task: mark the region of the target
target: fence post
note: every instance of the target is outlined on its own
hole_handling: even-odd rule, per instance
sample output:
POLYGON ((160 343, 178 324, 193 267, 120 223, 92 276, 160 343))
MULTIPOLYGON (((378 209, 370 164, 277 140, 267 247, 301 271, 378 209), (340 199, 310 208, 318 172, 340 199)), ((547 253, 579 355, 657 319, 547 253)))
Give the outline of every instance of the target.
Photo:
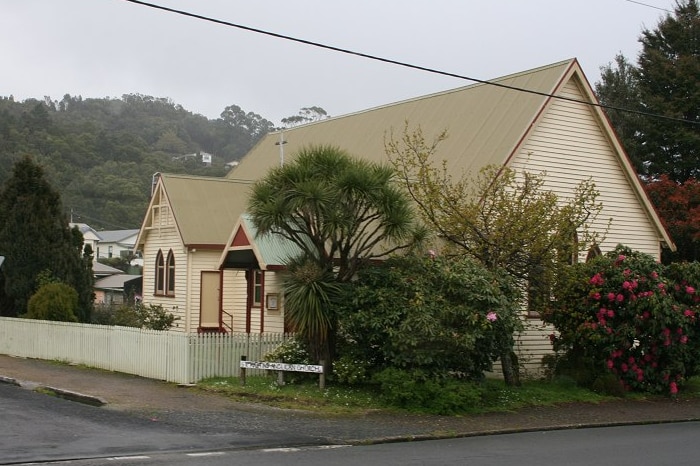
POLYGON ((325 362, 324 360, 320 360, 320 364, 323 368, 320 374, 319 381, 319 387, 322 391, 325 387, 325 362))
MULTIPOLYGON (((283 386, 285 385, 284 376, 284 371, 280 370, 279 370, 277 374, 277 385, 279 386, 283 386)), ((283 361, 280 359, 279 359, 276 361, 280 363, 283 361)))
MULTIPOLYGON (((246 385, 246 368, 244 367, 240 367, 239 373, 239 377, 241 382, 241 385, 244 386, 246 385)), ((247 356, 243 355, 240 357, 240 361, 243 362, 247 360, 247 356)))

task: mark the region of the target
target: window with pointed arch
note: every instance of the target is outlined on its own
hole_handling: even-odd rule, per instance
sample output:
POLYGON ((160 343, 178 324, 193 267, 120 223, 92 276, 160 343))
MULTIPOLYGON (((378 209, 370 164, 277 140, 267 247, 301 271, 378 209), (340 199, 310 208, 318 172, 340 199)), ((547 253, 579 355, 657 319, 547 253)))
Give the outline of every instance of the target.
POLYGON ((162 250, 159 250, 155 262, 155 295, 162 296, 174 296, 175 292, 175 258, 172 250, 169 250, 167 255, 165 258, 162 250))

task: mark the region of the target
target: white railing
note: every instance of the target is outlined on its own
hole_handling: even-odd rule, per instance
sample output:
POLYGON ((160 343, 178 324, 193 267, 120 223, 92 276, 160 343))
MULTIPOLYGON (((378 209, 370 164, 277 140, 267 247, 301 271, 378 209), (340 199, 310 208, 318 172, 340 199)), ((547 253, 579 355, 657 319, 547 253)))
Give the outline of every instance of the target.
POLYGON ((288 334, 214 334, 189 335, 178 332, 145 330, 133 328, 0 317, 0 354, 30 358, 60 361, 178 383, 194 383, 208 377, 238 377, 241 356, 246 356, 248 360, 259 360, 292 336, 288 334))

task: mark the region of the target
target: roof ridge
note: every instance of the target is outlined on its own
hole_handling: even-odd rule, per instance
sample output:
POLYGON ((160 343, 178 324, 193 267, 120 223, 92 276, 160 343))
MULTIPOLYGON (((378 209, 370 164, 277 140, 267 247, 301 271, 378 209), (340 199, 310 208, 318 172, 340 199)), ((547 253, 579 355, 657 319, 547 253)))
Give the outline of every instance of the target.
POLYGON ((463 90, 489 85, 489 83, 497 83, 536 73, 575 62, 577 58, 570 58, 564 60, 541 66, 528 70, 521 71, 498 77, 491 79, 485 79, 484 82, 476 82, 462 86, 457 87, 409 98, 388 103, 357 111, 337 116, 319 120, 291 127, 269 132, 268 135, 277 134, 293 131, 299 128, 311 126, 333 120, 338 120, 378 110, 408 103, 415 102, 440 96, 465 91, 463 90))

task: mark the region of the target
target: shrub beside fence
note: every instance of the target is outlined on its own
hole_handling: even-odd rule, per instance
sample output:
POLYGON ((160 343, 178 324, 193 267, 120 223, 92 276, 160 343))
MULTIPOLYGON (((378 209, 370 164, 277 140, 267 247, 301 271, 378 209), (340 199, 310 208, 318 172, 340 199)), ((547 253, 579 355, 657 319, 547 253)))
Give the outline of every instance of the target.
MULTIPOLYGON (((261 360, 266 354, 293 336, 289 334, 212 334, 190 335, 178 332, 145 330, 133 328, 0 317, 0 354, 37 359, 56 360, 177 383, 195 383, 207 377, 237 377, 241 356, 246 356, 248 360, 261 360)), ((259 370, 260 375, 266 371, 259 370)))

